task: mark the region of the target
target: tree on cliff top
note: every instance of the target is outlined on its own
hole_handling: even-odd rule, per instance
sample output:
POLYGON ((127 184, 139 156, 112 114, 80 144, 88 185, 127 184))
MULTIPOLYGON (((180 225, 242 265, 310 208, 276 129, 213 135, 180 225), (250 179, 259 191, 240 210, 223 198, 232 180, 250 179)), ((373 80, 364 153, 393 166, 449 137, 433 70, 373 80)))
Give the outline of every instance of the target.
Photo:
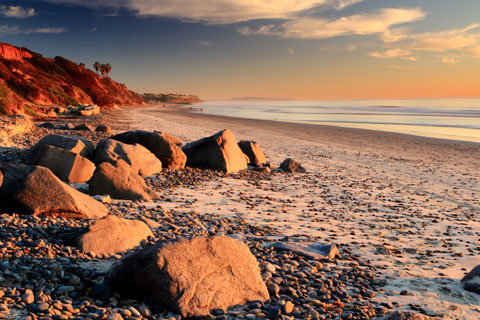
POLYGON ((107 78, 108 76, 108 75, 111 71, 112 70, 112 66, 108 63, 105 65, 105 70, 107 78))
POLYGON ((101 65, 100 62, 96 61, 96 62, 93 64, 94 70, 95 68, 97 75, 100 68, 101 65))

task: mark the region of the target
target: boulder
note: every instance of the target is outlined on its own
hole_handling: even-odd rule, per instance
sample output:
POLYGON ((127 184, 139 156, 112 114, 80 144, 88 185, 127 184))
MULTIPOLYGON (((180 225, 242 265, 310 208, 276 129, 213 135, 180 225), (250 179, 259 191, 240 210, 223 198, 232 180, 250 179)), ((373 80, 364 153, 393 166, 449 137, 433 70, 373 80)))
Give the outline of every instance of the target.
POLYGON ((159 134, 163 136, 166 139, 171 142, 180 147, 182 147, 184 143, 183 142, 182 140, 174 136, 164 132, 160 131, 154 131, 154 132, 159 134))
POLYGON ((126 256, 115 263, 106 275, 104 282, 123 296, 141 300, 147 303, 155 310, 168 310, 179 314, 184 318, 194 317, 207 315, 211 309, 221 309, 226 310, 230 306, 242 304, 248 301, 258 300, 265 301, 269 299, 268 291, 261 277, 257 260, 251 253, 247 245, 230 237, 220 236, 215 236, 167 241, 162 241, 126 256))
POLYGON ((100 114, 100 109, 98 106, 94 105, 90 106, 86 106, 83 110, 78 111, 81 116, 89 116, 96 115, 100 114))
POLYGON ((396 310, 398 311, 391 312, 381 319, 386 320, 428 320, 432 319, 431 317, 417 313, 410 311, 404 311, 396 310))
POLYGON ((76 246, 85 252, 89 252, 93 251, 97 254, 114 254, 118 252, 122 252, 140 245, 142 240, 146 240, 149 236, 153 237, 153 234, 149 227, 143 222, 139 220, 124 219, 113 215, 109 215, 101 219, 93 221, 89 226, 87 231, 78 237, 76 241, 76 246))
POLYGON ((249 141, 241 140, 238 144, 243 153, 248 156, 249 160, 249 165, 257 167, 261 167, 265 166, 267 162, 264 154, 262 150, 259 146, 255 141, 249 141))
POLYGON ((98 132, 111 133, 112 131, 112 129, 108 126, 104 124, 100 124, 96 127, 95 131, 98 132))
POLYGON ((61 128, 61 129, 66 130, 73 130, 75 126, 72 123, 68 122, 64 124, 61 128))
POLYGON ((0 168, 4 177, 2 186, 0 188, 0 210, 6 212, 12 212, 37 215, 51 215, 69 218, 78 218, 93 219, 100 218, 106 215, 108 211, 104 205, 90 197, 76 190, 59 180, 48 168, 37 166, 16 165, 0 168))
POLYGON ((110 137, 112 139, 129 144, 140 144, 149 150, 161 161, 164 168, 173 169, 179 169, 184 168, 187 159, 185 153, 175 144, 176 140, 172 139, 172 136, 166 135, 162 133, 138 130, 133 131, 129 131, 110 137))
POLYGON ((75 130, 87 131, 91 132, 93 131, 91 127, 89 125, 85 124, 80 124, 76 126, 72 129, 75 130))
POLYGON ((47 145, 38 152, 38 161, 34 164, 48 168, 59 178, 63 181, 71 183, 85 183, 91 178, 95 169, 95 165, 89 160, 76 153, 63 149, 47 145))
POLYGON ((71 151, 80 155, 87 158, 93 153, 94 147, 92 143, 87 139, 83 137, 77 136, 48 135, 43 138, 36 144, 30 149, 27 155, 27 160, 29 163, 33 163, 37 162, 39 152, 47 145, 56 147, 71 151))
POLYGON ((0 188, 2 186, 3 180, 3 174, 1 170, 0 171, 0 188))
POLYGON ((106 139, 99 142, 95 151, 93 159, 95 164, 99 164, 105 162, 114 163, 121 159, 125 161, 132 169, 134 171, 143 176, 148 176, 160 172, 162 169, 162 164, 160 160, 146 148, 141 145, 137 144, 132 145, 123 143, 119 141, 110 139, 106 139))
POLYGON ((301 164, 290 158, 287 158, 281 163, 280 167, 283 171, 293 173, 306 173, 306 170, 301 164))
POLYGON ((187 156, 187 166, 221 171, 229 173, 241 170, 246 169, 249 159, 242 151, 238 145, 232 130, 226 129, 211 136, 186 144, 183 148, 183 150, 187 156))
POLYGON ((42 128, 51 129, 56 129, 55 125, 51 122, 45 122, 43 123, 38 125, 38 127, 42 128))
POLYGON ((146 185, 142 177, 132 170, 128 164, 124 160, 119 160, 113 165, 107 162, 101 163, 96 169, 89 183, 89 193, 92 195, 110 195, 113 199, 134 200, 139 200, 150 201, 158 198, 157 194, 146 185))
POLYGON ((480 294, 480 265, 478 265, 474 268, 467 274, 461 279, 461 285, 462 283, 464 289, 468 291, 480 294))

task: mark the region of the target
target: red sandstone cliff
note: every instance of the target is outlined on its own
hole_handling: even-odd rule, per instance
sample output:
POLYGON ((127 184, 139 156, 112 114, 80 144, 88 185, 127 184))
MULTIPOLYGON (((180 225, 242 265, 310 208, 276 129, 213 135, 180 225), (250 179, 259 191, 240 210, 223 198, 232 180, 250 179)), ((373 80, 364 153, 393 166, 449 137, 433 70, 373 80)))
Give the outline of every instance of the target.
POLYGON ((25 48, 19 48, 0 42, 0 113, 12 114, 16 113, 35 112, 37 108, 44 106, 61 105, 96 104, 102 107, 110 107, 116 105, 124 105, 143 104, 143 99, 124 85, 116 82, 108 78, 104 78, 91 71, 81 67, 73 62, 61 57, 55 57, 54 59, 46 58, 25 48))

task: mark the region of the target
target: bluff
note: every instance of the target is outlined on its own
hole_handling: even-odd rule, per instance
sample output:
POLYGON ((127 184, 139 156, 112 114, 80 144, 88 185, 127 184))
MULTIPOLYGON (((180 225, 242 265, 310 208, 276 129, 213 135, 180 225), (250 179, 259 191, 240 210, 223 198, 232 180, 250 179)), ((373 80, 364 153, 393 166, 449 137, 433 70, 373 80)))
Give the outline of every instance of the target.
POLYGON ((172 94, 163 94, 161 93, 157 94, 149 93, 145 93, 141 95, 146 103, 163 103, 182 104, 186 104, 201 103, 202 101, 198 96, 194 95, 172 94))
POLYGON ((12 114, 35 113, 49 106, 91 104, 95 104, 104 107, 139 104, 144 104, 142 97, 131 91, 124 85, 116 82, 107 77, 103 77, 63 57, 47 58, 26 48, 20 48, 0 42, 0 114, 12 114))

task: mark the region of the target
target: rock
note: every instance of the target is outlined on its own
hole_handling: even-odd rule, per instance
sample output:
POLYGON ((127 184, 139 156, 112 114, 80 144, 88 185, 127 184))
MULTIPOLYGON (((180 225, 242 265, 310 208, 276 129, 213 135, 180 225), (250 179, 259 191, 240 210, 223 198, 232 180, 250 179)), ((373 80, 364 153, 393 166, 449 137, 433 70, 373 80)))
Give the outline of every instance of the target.
POLYGON ((461 279, 461 285, 462 283, 464 289, 468 291, 480 294, 480 265, 478 265, 474 268, 467 274, 461 279))
POLYGON ((0 168, 0 186, 1 188, 4 178, 3 174, 0 168))
POLYGON ((97 201, 86 195, 76 190, 59 180, 48 168, 37 166, 16 165, 1 168, 4 177, 2 186, 0 188, 0 211, 22 213, 37 215, 51 215, 69 218, 80 218, 91 219, 100 218, 106 215, 108 211, 106 207, 97 201))
POLYGON ((187 156, 187 166, 221 171, 229 173, 239 171, 247 168, 248 158, 242 151, 238 145, 232 130, 226 129, 208 137, 186 144, 183 148, 183 150, 187 156))
POLYGON ((241 140, 238 144, 243 153, 248 156, 249 160, 249 165, 257 167, 263 167, 267 163, 266 158, 262 150, 255 141, 249 141, 241 140))
POLYGON ((58 116, 56 112, 53 110, 49 110, 46 114, 47 118, 48 117, 56 118, 58 116))
POLYGON ((89 125, 85 124, 80 124, 76 126, 72 129, 75 130, 79 130, 92 132, 93 131, 91 127, 89 125))
POLYGON ((124 160, 132 169, 134 171, 143 176, 148 176, 160 172, 162 169, 162 163, 156 156, 143 146, 138 144, 126 144, 116 140, 106 139, 99 142, 95 151, 93 159, 96 165, 104 162, 108 162, 113 164, 120 159, 124 160))
POLYGON ((112 200, 110 196, 108 195, 93 195, 95 196, 91 196, 96 200, 99 201, 99 202, 108 204, 112 202, 112 200))
POLYGON ((68 122, 64 124, 61 128, 61 129, 68 130, 73 130, 75 126, 72 123, 68 122))
POLYGON ((290 301, 286 301, 284 305, 283 306, 282 311, 283 309, 283 313, 288 315, 292 313, 294 308, 294 304, 290 301))
POLYGON ((184 143, 183 142, 182 140, 174 136, 164 132, 160 131, 155 131, 153 132, 161 134, 164 138, 173 143, 179 147, 182 147, 184 143))
POLYGON ((431 317, 413 312, 409 311, 402 311, 396 310, 398 311, 391 312, 381 319, 386 320, 428 320, 432 319, 431 317))
POLYGON ((339 256, 339 252, 336 246, 306 241, 300 241, 298 242, 292 241, 288 242, 276 242, 270 245, 278 250, 282 250, 291 251, 297 254, 299 254, 313 260, 328 259, 333 259, 337 256, 339 256))
POLYGON ((76 153, 63 149, 46 145, 43 149, 39 151, 38 157, 38 161, 34 164, 48 168, 60 179, 63 181, 71 183, 83 183, 88 181, 92 176, 96 166, 89 160, 76 153))
POLYGON ((87 106, 82 110, 79 111, 79 114, 82 116, 89 116, 96 115, 100 114, 100 109, 99 107, 95 105, 90 105, 92 106, 87 106))
POLYGON ((56 129, 55 125, 53 123, 49 122, 45 122, 39 125, 37 126, 41 128, 52 129, 56 129))
POLYGON ((283 171, 293 173, 306 173, 306 169, 301 166, 301 164, 290 158, 286 158, 281 164, 280 167, 283 171))
POLYGON ((43 138, 36 144, 30 149, 27 155, 27 161, 30 163, 36 163, 39 151, 43 149, 47 145, 56 147, 71 151, 80 155, 87 158, 93 153, 94 147, 92 143, 87 139, 83 137, 77 136, 48 135, 43 138))
POLYGON ((95 131, 98 132, 111 133, 112 131, 112 129, 108 126, 104 124, 100 124, 96 127, 95 131))
POLYGON ((81 249, 84 252, 88 252, 93 251, 97 254, 114 254, 118 252, 122 252, 140 245, 141 240, 146 240, 149 236, 153 237, 153 234, 148 226, 143 222, 139 220, 134 220, 124 219, 113 215, 109 215, 101 219, 96 220, 90 224, 87 231, 78 237, 76 241, 77 247, 81 249))
POLYGON ((255 300, 265 301, 269 299, 268 291, 261 278, 257 261, 246 245, 232 238, 223 236, 197 237, 191 239, 185 239, 169 241, 162 241, 126 256, 115 263, 105 277, 105 282, 122 295, 141 300, 156 310, 167 310, 180 314, 182 318, 187 317, 204 316, 209 314, 209 310, 218 309, 226 310, 229 306, 236 305, 255 300))
POLYGON ((112 139, 129 144, 140 144, 149 150, 161 161, 164 168, 173 169, 179 169, 184 168, 187 160, 186 156, 182 150, 173 142, 171 136, 156 132, 151 132, 139 130, 129 131, 110 137, 112 139))
POLYGON ((114 199, 150 201, 159 198, 154 191, 147 187, 142 177, 132 170, 128 164, 124 160, 119 160, 113 165, 107 162, 100 164, 96 169, 89 183, 89 193, 92 195, 109 195, 114 199))

